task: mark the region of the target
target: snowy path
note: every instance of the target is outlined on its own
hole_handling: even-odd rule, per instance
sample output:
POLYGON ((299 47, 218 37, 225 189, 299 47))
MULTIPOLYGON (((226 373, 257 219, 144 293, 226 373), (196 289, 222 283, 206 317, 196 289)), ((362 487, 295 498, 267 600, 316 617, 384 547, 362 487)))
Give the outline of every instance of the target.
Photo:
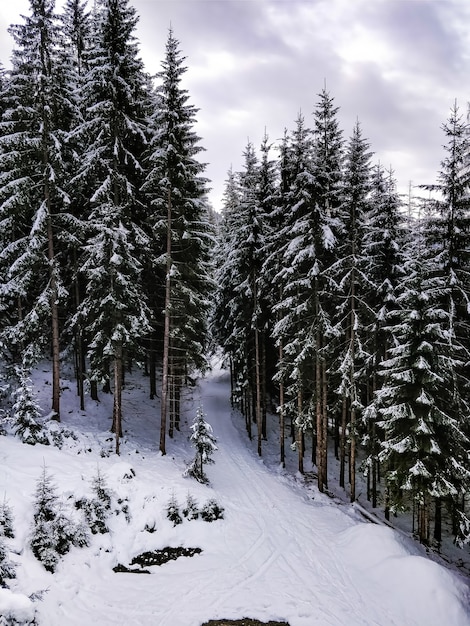
MULTIPOLYGON (((419 548, 415 549, 388 528, 360 522, 320 494, 311 501, 306 493, 271 471, 247 448, 245 435, 237 430, 230 416, 228 380, 221 374, 201 383, 200 398, 218 441, 215 463, 206 470, 213 486, 209 489, 182 477, 178 459, 147 454, 145 460, 133 462, 138 475, 129 491, 137 503, 139 491, 168 489, 165 481, 172 480, 179 495, 198 488, 215 497, 225 509, 225 520, 209 524, 201 521, 186 522, 174 529, 163 519, 152 539, 165 545, 202 546, 203 554, 193 558, 182 558, 153 569, 151 575, 114 574, 104 550, 92 558, 83 549, 64 561, 62 575, 52 580, 41 609, 48 621, 41 626, 199 626, 206 620, 218 618, 236 619, 247 616, 264 620, 285 620, 294 626, 470 626, 470 617, 461 600, 465 590, 462 584, 443 568, 419 556, 419 548)), ((137 554, 143 532, 126 538, 124 527, 111 538, 115 545, 130 545, 127 556, 137 554)))

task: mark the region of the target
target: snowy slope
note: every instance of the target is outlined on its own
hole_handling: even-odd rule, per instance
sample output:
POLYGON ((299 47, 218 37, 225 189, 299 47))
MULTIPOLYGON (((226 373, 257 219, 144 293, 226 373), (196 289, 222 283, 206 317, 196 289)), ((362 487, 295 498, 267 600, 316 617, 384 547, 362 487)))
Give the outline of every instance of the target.
MULTIPOLYGON (((126 435, 121 456, 108 455, 111 397, 104 397, 99 405, 88 401, 86 417, 76 411, 72 389, 63 391, 63 422, 83 432, 79 441, 62 450, 43 446, 25 446, 7 437, 0 437, 0 488, 13 508, 16 536, 8 545, 17 552, 18 577, 10 586, 13 591, 27 595, 43 590, 42 600, 35 602, 40 626, 112 626, 200 626, 206 619, 251 617, 263 620, 287 620, 291 626, 466 626, 470 625, 470 595, 465 580, 424 557, 419 546, 388 528, 357 519, 351 507, 341 507, 322 494, 311 495, 278 472, 271 471, 246 447, 246 436, 235 427, 242 420, 231 418, 228 378, 220 370, 201 383, 187 409, 183 431, 170 443, 165 458, 157 452, 158 408, 137 380, 125 392, 126 435), (110 534, 94 536, 91 547, 73 550, 63 558, 55 574, 47 573, 26 546, 32 518, 32 494, 44 464, 53 476, 67 508, 75 499, 90 492, 90 483, 99 466, 111 489, 127 500, 132 520, 128 523, 123 514, 112 516, 110 534), (219 450, 214 455, 215 464, 206 468, 212 485, 205 486, 181 475, 193 453, 188 443, 189 425, 200 402, 217 438, 219 450), (189 491, 201 505, 212 496, 225 508, 225 519, 209 523, 197 519, 174 527, 164 512, 172 493, 183 506, 189 491), (170 546, 201 547, 202 554, 151 567, 151 575, 112 572, 116 563, 127 564, 140 552, 170 546), (155 526, 156 532, 145 531, 155 526)), ((47 398, 46 373, 35 377, 40 392, 47 398)), ((0 595, 0 608, 13 600, 0 595)))

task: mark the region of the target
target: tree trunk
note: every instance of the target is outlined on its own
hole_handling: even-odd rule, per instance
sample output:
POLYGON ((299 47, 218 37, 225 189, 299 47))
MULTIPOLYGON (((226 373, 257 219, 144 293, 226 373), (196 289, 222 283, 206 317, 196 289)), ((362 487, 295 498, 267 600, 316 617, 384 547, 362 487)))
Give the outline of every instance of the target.
POLYGON ((345 488, 345 475, 346 453, 346 441, 347 411, 347 398, 343 393, 342 400, 341 425, 340 442, 340 468, 339 483, 342 488, 345 488))
POLYGON ((434 539, 438 544, 440 548, 442 538, 442 502, 441 498, 435 498, 435 509, 434 532, 434 539))
MULTIPOLYGON (((53 418, 60 422, 60 359, 59 326, 58 297, 57 277, 55 271, 55 261, 50 194, 49 184, 46 179, 44 186, 44 197, 47 210, 47 230, 49 271, 50 279, 50 296, 52 335, 52 410, 54 414, 53 418)), ((48 157, 47 146, 44 146, 43 158, 44 166, 48 166, 48 157)), ((47 129, 47 123, 45 120, 45 125, 47 129)), ((44 133, 48 132, 45 129, 44 133)))
POLYGON ((169 355, 170 333, 170 318, 171 296, 171 267, 172 263, 171 256, 171 232, 172 224, 171 193, 168 189, 167 218, 167 251, 165 301, 165 314, 164 327, 163 350, 162 379, 161 404, 160 450, 163 456, 166 454, 166 434, 168 393, 169 355))
POLYGON ((324 486, 327 490, 328 486, 328 456, 327 458, 328 450, 328 424, 327 401, 327 384, 326 365, 323 359, 321 363, 322 378, 321 382, 322 386, 322 424, 323 428, 322 437, 322 478, 324 486))
MULTIPOLYGON (((280 461, 283 467, 285 467, 285 420, 284 397, 284 383, 281 379, 279 389, 279 404, 280 436, 280 461)), ((281 340, 279 350, 279 362, 282 363, 283 353, 283 349, 282 338, 281 340)))
POLYGON ((115 451, 118 456, 120 453, 120 437, 122 437, 122 365, 123 367, 122 358, 122 345, 118 345, 115 355, 114 364, 114 383, 113 406, 113 423, 112 430, 115 434, 115 451))
MULTIPOLYGON (((302 430, 299 426, 297 429, 297 436, 296 441, 298 456, 298 471, 302 474, 304 473, 303 456, 304 456, 302 430)), ((302 395, 302 391, 299 389, 297 397, 297 407, 299 418, 302 414, 302 402, 303 404, 302 395)))
MULTIPOLYGON (((262 437, 263 433, 262 424, 261 401, 261 391, 260 368, 260 354, 258 322, 255 314, 255 327, 254 331, 255 337, 255 376, 256 398, 256 412, 257 434, 257 447, 258 455, 262 457, 262 437)), ((257 288, 255 279, 253 279, 254 307, 256 313, 258 305, 257 298, 257 288)))

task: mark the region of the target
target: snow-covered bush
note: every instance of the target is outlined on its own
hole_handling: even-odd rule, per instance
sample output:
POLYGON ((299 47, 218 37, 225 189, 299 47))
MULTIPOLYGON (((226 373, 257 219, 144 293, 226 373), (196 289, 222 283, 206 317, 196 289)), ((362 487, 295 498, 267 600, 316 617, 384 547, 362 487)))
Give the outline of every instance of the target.
POLYGON ((36 624, 35 615, 35 608, 32 600, 23 594, 15 593, 8 589, 4 589, 0 588, 0 626, 32 626, 36 624))
POLYGON ((197 503, 194 497, 188 492, 185 506, 182 511, 184 517, 190 521, 199 518, 199 513, 197 503))
POLYGON ((65 555, 72 546, 82 547, 88 543, 88 538, 82 526, 78 526, 72 523, 61 510, 61 504, 51 477, 45 467, 37 483, 34 506, 34 520, 30 545, 34 555, 44 566, 49 572, 54 572, 60 556, 65 555))
POLYGON ((192 433, 190 440, 196 451, 195 458, 185 471, 185 474, 193 477, 201 483, 209 483, 208 479, 204 472, 204 464, 215 463, 211 457, 212 453, 217 450, 216 442, 211 425, 205 419, 205 414, 200 406, 197 410, 196 415, 191 426, 192 433))
POLYGON ((13 523, 13 515, 12 510, 10 506, 5 499, 0 505, 0 535, 9 538, 14 538, 13 523))
POLYGON ((6 545, 4 540, 0 536, 0 587, 6 587, 5 579, 11 579, 16 577, 15 564, 10 560, 9 556, 9 552, 6 545))
POLYGON ((41 410, 33 395, 33 390, 31 380, 23 369, 17 368, 17 373, 19 381, 19 385, 13 393, 14 403, 11 410, 11 415, 15 433, 25 443, 32 445, 39 443, 48 443, 47 439, 44 435, 43 430, 43 426, 40 421, 41 415, 41 410))
POLYGON ((180 514, 179 505, 174 494, 173 493, 167 505, 167 518, 172 521, 174 526, 181 524, 183 520, 180 514))
POLYGON ((107 486, 105 479, 98 469, 96 475, 93 479, 92 486, 92 490, 94 494, 94 498, 82 498, 76 502, 76 507, 82 510, 84 514, 86 522, 93 534, 103 534, 110 531, 106 523, 107 518, 111 511, 111 494, 107 486))
POLYGON ((224 509, 217 503, 215 499, 209 499, 202 508, 200 512, 201 517, 204 521, 211 522, 220 519, 224 519, 224 509))

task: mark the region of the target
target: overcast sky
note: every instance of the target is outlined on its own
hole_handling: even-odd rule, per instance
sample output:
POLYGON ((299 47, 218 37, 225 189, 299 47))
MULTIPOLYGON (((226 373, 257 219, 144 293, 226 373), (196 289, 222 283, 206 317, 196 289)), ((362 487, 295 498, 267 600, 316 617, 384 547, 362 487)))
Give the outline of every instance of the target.
MULTIPOLYGON (((232 164, 236 171, 242 167, 242 154, 248 140, 259 146, 265 129, 273 142, 282 137, 284 128, 292 129, 299 110, 303 112, 308 125, 313 124, 311 115, 325 82, 340 111, 340 123, 346 138, 350 136, 354 123, 358 118, 375 154, 375 160, 393 168, 401 190, 407 189, 410 181, 415 185, 434 181, 443 154, 442 146, 445 141, 441 128, 456 98, 464 116, 470 96, 470 1, 462 0, 130 0, 141 17, 137 33, 146 70, 152 74, 159 70, 170 23, 185 55, 188 68, 184 84, 191 96, 191 103, 200 109, 197 129, 206 150, 207 174, 212 183, 211 201, 216 209, 220 209, 226 173, 232 164)), ((20 14, 29 13, 29 0, 0 0, 0 60, 8 68, 12 42, 7 30, 8 24, 21 22, 20 14)))

